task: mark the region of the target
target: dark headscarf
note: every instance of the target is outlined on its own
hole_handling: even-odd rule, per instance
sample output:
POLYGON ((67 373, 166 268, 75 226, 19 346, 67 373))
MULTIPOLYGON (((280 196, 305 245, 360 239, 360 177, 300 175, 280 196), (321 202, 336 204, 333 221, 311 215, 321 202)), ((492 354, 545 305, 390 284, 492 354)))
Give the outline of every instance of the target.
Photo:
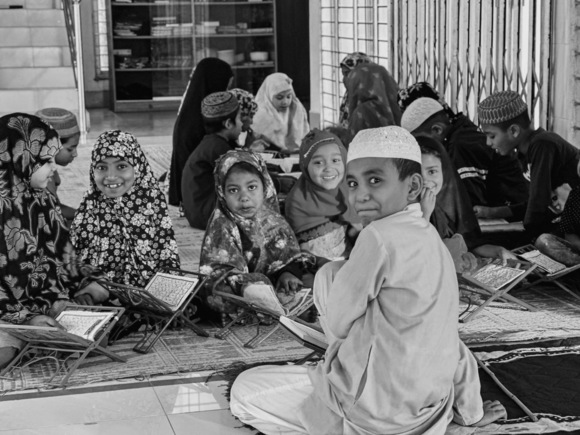
POLYGON ((296 234, 316 227, 330 221, 334 221, 340 218, 346 222, 358 222, 356 214, 349 206, 348 199, 348 191, 344 178, 336 189, 330 190, 323 189, 313 182, 308 172, 308 166, 316 150, 322 146, 329 144, 337 145, 342 157, 343 164, 346 168, 347 151, 338 137, 329 132, 314 129, 305 136, 300 148, 300 166, 302 174, 287 196, 285 207, 286 218, 296 234))
POLYGON ((346 86, 348 94, 349 120, 349 129, 352 136, 364 129, 395 125, 400 125, 401 113, 397 103, 398 85, 386 69, 378 64, 371 63, 369 64, 360 64, 351 71, 346 80, 346 86))
POLYGON ((455 116, 455 114, 440 94, 432 85, 427 82, 418 82, 407 88, 399 90, 398 95, 398 104, 402 114, 413 101, 419 98, 423 98, 424 97, 433 99, 439 102, 452 120, 455 116))
POLYGON ((215 92, 225 91, 233 74, 230 65, 222 60, 215 58, 205 58, 200 61, 195 68, 186 88, 178 113, 173 133, 173 151, 171 160, 169 194, 169 204, 174 205, 179 205, 182 199, 181 184, 181 178, 184 166, 193 150, 197 147, 205 135, 204 123, 201 114, 201 102, 208 95, 215 92))
POLYGON ((90 187, 83 199, 74 219, 71 229, 71 238, 81 259, 104 272, 108 279, 116 283, 144 287, 156 272, 166 267, 177 268, 180 264, 171 219, 168 214, 165 196, 161 191, 145 155, 135 137, 131 134, 116 130, 103 132, 98 138, 92 151, 90 173, 90 187), (135 169, 135 181, 130 190, 119 198, 109 198, 97 188, 94 176, 96 164, 109 157, 118 157, 130 164, 135 169))
POLYGON ((435 208, 430 221, 436 228, 442 239, 450 238, 455 233, 461 234, 465 240, 468 247, 476 246, 481 234, 478 222, 473 211, 469 197, 443 145, 434 138, 424 135, 415 135, 420 147, 435 152, 440 158, 442 164, 443 182, 441 190, 437 195, 435 208))
MULTIPOLYGON (((364 53, 360 52, 355 52, 348 55, 341 61, 340 66, 346 68, 351 71, 358 65, 364 63, 373 63, 370 57, 364 53)), ((340 105, 339 120, 339 124, 343 127, 348 127, 349 112, 348 103, 348 90, 344 95, 340 105)))
POLYGON ((77 272, 75 256, 64 219, 54 197, 45 189, 33 189, 30 184, 32 174, 55 156, 62 147, 56 131, 38 117, 22 113, 14 113, 0 118, 0 222, 3 230, 0 239, 0 319, 13 323, 22 323, 39 314, 48 315, 51 307, 58 301, 69 301, 69 292, 80 285, 80 277, 77 272))

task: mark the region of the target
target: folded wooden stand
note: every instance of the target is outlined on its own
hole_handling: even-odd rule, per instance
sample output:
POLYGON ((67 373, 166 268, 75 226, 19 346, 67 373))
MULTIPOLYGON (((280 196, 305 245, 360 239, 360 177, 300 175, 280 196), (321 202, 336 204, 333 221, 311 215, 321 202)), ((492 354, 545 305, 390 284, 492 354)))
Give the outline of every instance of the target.
POLYGON ((477 316, 489 305, 496 300, 501 300, 517 304, 529 311, 537 311, 537 309, 529 304, 509 294, 507 294, 538 267, 525 261, 520 262, 512 260, 508 260, 508 265, 513 266, 524 271, 524 272, 508 283, 502 286, 498 289, 492 287, 476 279, 471 275, 462 273, 461 278, 467 281, 476 288, 482 290, 485 295, 490 295, 481 305, 459 320, 465 323, 471 321, 477 316))
MULTIPOLYGON (((64 307, 63 312, 71 310, 93 312, 113 312, 112 317, 97 332, 93 341, 81 337, 67 332, 59 328, 51 327, 5 324, 0 325, 0 330, 8 333, 25 342, 25 346, 8 366, 0 372, 0 376, 5 376, 11 371, 19 368, 25 355, 33 351, 43 351, 57 354, 64 353, 70 356, 57 361, 57 370, 48 383, 53 386, 62 387, 66 386, 70 377, 91 352, 106 356, 116 362, 125 362, 127 360, 101 346, 102 341, 106 344, 109 333, 124 311, 124 308, 114 307, 90 306, 68 304, 64 307), (57 382, 55 378, 60 375, 64 377, 57 382), (79 355, 75 358, 70 358, 75 354, 79 355), (72 359, 72 364, 66 365, 72 359)), ((40 360, 46 358, 45 356, 34 357, 28 364, 34 363, 34 359, 40 360)))
MULTIPOLYGON (((143 332, 143 338, 134 346, 133 350, 143 354, 148 353, 169 326, 175 322, 182 322, 200 336, 209 337, 208 333, 196 324, 198 319, 192 320, 185 315, 185 311, 190 305, 193 299, 207 278, 203 275, 194 272, 177 269, 166 269, 167 273, 157 273, 145 289, 119 284, 108 281, 98 281, 107 287, 113 297, 117 297, 121 303, 126 308, 127 314, 137 315, 137 319, 125 327, 129 328, 136 322, 142 322, 146 324, 146 328, 143 332), (148 289, 152 290, 151 285, 154 280, 166 278, 169 283, 172 277, 185 277, 191 283, 191 287, 184 296, 183 300, 177 302, 177 305, 172 305, 150 293, 148 289)), ((171 283, 167 287, 167 295, 172 296, 171 283)))
MULTIPOLYGON (((260 320, 256 321, 257 327, 256 335, 243 345, 244 347, 253 349, 257 347, 265 340, 277 331, 280 327, 279 319, 281 314, 260 306, 247 300, 243 297, 216 290, 213 290, 213 294, 221 297, 225 300, 230 302, 234 305, 241 308, 240 312, 227 324, 214 335, 219 339, 224 339, 232 332, 231 329, 237 324, 256 318, 258 313, 272 318, 276 321, 276 325, 268 331, 263 334, 260 330, 260 320)), ((309 309, 314 304, 311 294, 309 299, 303 303, 299 304, 296 308, 288 313, 288 316, 295 317, 300 315, 309 309)))
MULTIPOLYGON (((567 267, 560 263, 559 264, 564 268, 554 273, 551 273, 540 266, 533 273, 539 278, 531 283, 524 285, 519 289, 525 289, 534 287, 545 282, 554 284, 571 295, 576 299, 580 299, 580 295, 573 291, 559 280, 570 273, 580 269, 580 264, 571 267, 567 267)), ((521 256, 538 250, 535 246, 530 244, 530 245, 523 246, 512 251, 515 255, 521 256)))

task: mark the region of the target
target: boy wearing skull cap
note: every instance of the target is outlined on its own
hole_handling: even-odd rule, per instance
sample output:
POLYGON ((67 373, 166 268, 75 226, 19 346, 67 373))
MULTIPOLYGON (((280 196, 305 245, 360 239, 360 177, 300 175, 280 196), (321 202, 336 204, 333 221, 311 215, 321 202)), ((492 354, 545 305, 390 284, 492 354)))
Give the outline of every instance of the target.
POLYGON ((206 132, 207 133, 187 161, 184 168, 181 181, 184 213, 190 225, 195 228, 205 230, 210 217, 214 209, 216 200, 213 174, 216 159, 227 152, 238 147, 237 141, 242 129, 242 122, 237 98, 232 92, 217 92, 204 97, 201 110, 206 132))
POLYGON ((484 425, 505 416, 505 410, 499 402, 482 403, 476 362, 458 336, 457 314, 458 291, 453 260, 434 228, 423 217, 418 200, 422 187, 420 148, 412 135, 401 127, 391 126, 360 131, 350 144, 347 159, 347 180, 350 202, 365 225, 347 262, 329 262, 315 275, 314 298, 329 345, 324 359, 315 366, 260 366, 242 373, 234 383, 231 393, 231 410, 239 419, 264 433, 357 434, 404 434, 443 433, 452 419, 463 425, 484 425))
POLYGON ((524 226, 531 236, 552 232, 557 229, 554 225, 557 221, 552 202, 553 192, 559 187, 566 183, 573 188, 580 184, 580 178, 577 172, 577 167, 580 155, 579 150, 555 133, 546 131, 542 128, 534 129, 528 114, 528 108, 519 94, 513 91, 501 91, 490 96, 480 103, 478 109, 479 121, 487 138, 487 144, 497 153, 503 156, 511 154, 516 150, 529 170, 530 186, 529 199, 524 219, 524 226))

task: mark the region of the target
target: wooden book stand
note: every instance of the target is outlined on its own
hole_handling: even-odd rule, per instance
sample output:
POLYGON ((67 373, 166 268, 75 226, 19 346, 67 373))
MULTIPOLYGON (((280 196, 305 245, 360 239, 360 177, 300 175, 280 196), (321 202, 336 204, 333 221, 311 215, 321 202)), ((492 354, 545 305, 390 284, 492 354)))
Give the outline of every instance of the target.
POLYGON ((471 274, 462 274, 460 278, 477 288, 483 291, 482 293, 490 296, 481 305, 459 320, 465 323, 471 321, 478 315, 490 304, 496 300, 502 300, 517 304, 530 311, 537 311, 536 308, 513 296, 508 293, 537 268, 536 265, 523 261, 508 260, 507 266, 515 269, 519 269, 523 272, 516 277, 511 279, 502 285, 500 279, 497 285, 486 284, 477 278, 477 274, 482 268, 471 274))
POLYGON ((195 332, 198 336, 209 337, 208 333, 196 324, 197 319, 192 322, 184 313, 199 290, 205 282, 206 277, 195 272, 176 269, 166 269, 167 273, 157 273, 144 289, 115 283, 108 281, 98 281, 110 291, 111 295, 117 298, 129 313, 139 314, 139 319, 125 327, 129 328, 137 321, 143 321, 147 326, 142 339, 136 344, 133 350, 143 354, 148 353, 167 328, 175 321, 181 321, 195 332))
POLYGON ((62 312, 71 311, 81 311, 113 314, 110 318, 95 334, 95 339, 91 341, 80 336, 69 333, 59 328, 51 327, 5 324, 0 324, 0 329, 27 343, 12 362, 0 372, 0 376, 4 376, 13 370, 19 368, 24 356, 30 352, 36 350, 79 355, 70 366, 66 366, 70 356, 66 358, 58 365, 56 373, 51 378, 47 384, 54 386, 62 387, 66 386, 70 377, 91 352, 104 355, 117 362, 127 362, 123 358, 101 346, 101 342, 106 341, 111 330, 124 311, 125 308, 66 304, 62 312), (58 382, 54 380, 59 375, 63 375, 62 379, 58 382))
MULTIPOLYGON (((580 264, 570 267, 568 267, 560 263, 556 263, 562 267, 560 271, 551 272, 544 268, 540 265, 535 269, 534 273, 538 278, 537 280, 520 288, 521 289, 525 289, 533 287, 545 282, 554 284, 571 295, 576 299, 580 299, 580 296, 560 281, 560 279, 570 273, 580 269, 580 264)), ((533 252, 538 251, 536 247, 530 244, 513 250, 512 252, 520 257, 533 252)), ((545 256, 552 260, 549 256, 545 256)), ((545 255, 544 253, 539 255, 545 255)))

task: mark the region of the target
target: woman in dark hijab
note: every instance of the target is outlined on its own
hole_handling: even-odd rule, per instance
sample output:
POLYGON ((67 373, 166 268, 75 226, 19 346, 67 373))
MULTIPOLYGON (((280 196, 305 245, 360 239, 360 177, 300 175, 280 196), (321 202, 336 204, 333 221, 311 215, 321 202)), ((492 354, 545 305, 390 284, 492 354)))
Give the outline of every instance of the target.
POLYGON ((234 74, 229 64, 217 58, 205 58, 198 63, 194 70, 184 94, 178 113, 173 133, 173 151, 171 160, 169 192, 169 204, 179 206, 182 200, 181 179, 184 165, 191 154, 201 141, 205 134, 205 130, 201 113, 201 101, 211 93, 228 90, 234 74))

